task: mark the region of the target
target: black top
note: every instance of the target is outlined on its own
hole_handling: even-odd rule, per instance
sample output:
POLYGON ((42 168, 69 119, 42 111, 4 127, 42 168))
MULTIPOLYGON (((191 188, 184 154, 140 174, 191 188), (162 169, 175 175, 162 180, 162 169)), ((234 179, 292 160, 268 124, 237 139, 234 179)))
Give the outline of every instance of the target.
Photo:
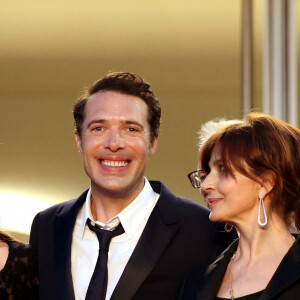
MULTIPOLYGON (((233 299, 237 300, 258 300, 262 294, 263 292, 264 291, 261 291, 254 293, 240 297, 236 298, 233 299)), ((216 297, 215 300, 231 300, 228 298, 222 298, 216 297)))
POLYGON ((0 300, 29 300, 38 299, 38 271, 36 255, 35 251, 28 245, 18 242, 7 242, 9 247, 9 252, 7 261, 4 267, 0 272, 0 300))
MULTIPOLYGON (((295 242, 283 258, 268 284, 260 296, 256 296, 262 300, 292 300, 299 299, 300 291, 300 238, 299 236, 295 242)), ((222 282, 225 273, 232 256, 238 246, 239 240, 236 240, 216 259, 214 263, 209 266, 204 276, 197 281, 194 294, 190 293, 192 297, 188 298, 183 298, 189 300, 194 299, 216 300, 216 296, 222 282)), ((240 297, 241 300, 245 300, 247 298, 240 297)), ((193 289, 191 285, 189 289, 193 289)))

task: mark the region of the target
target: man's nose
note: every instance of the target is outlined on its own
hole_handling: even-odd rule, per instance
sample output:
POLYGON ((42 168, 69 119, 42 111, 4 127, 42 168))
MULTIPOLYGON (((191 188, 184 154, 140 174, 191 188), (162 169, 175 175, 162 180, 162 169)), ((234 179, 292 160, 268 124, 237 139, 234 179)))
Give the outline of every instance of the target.
POLYGON ((115 152, 121 149, 124 149, 125 147, 125 142, 123 136, 122 138, 122 133, 119 132, 119 130, 112 130, 108 133, 105 145, 105 148, 109 149, 113 152, 115 152))

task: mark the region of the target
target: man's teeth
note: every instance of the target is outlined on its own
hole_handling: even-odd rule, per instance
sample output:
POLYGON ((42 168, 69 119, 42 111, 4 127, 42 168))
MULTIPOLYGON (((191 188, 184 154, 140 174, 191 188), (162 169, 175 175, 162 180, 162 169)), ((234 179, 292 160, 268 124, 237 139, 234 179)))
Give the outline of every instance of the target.
POLYGON ((123 167, 127 165, 128 163, 124 161, 120 162, 116 161, 106 161, 105 160, 101 161, 102 164, 106 166, 119 167, 123 167))

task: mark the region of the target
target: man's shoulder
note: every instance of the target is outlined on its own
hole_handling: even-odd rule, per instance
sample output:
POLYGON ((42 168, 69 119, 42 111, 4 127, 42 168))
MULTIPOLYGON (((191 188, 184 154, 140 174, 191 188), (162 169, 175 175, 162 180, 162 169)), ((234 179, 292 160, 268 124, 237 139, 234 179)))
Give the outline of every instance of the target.
POLYGON ((85 200, 88 190, 87 190, 83 192, 79 197, 69 200, 53 205, 46 209, 40 212, 39 215, 49 215, 58 214, 63 211, 66 210, 70 209, 76 205, 82 206, 85 200))
POLYGON ((181 232, 189 231, 194 233, 192 234, 194 241, 203 242, 207 243, 208 248, 215 244, 216 253, 220 253, 224 249, 232 242, 233 238, 236 238, 236 233, 229 233, 224 232, 224 224, 211 222, 209 219, 210 210, 206 207, 190 199, 174 195, 162 182, 150 182, 154 190, 158 193, 157 187, 160 187, 160 197, 157 203, 157 209, 162 217, 163 218, 168 221, 174 221, 181 225, 181 232))
POLYGON ((158 181, 150 181, 152 187, 155 192, 160 194, 161 204, 162 205, 171 206, 175 206, 177 207, 177 211, 181 214, 192 214, 192 215, 196 214, 207 215, 208 217, 209 211, 207 208, 200 204, 195 201, 192 200, 185 197, 179 196, 176 195, 167 188, 162 182, 158 181))
POLYGON ((175 196, 177 197, 177 206, 178 211, 181 215, 192 216, 192 215, 202 217, 208 218, 210 212, 207 207, 206 207, 195 201, 188 198, 183 197, 179 196, 175 196))

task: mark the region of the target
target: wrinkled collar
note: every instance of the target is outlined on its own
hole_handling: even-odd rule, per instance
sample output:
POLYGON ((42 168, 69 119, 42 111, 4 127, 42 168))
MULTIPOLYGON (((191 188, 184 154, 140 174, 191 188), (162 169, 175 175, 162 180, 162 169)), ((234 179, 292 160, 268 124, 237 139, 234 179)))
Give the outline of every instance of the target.
POLYGON ((89 219, 100 227, 106 230, 112 230, 121 222, 123 227, 126 234, 129 239, 132 237, 144 220, 148 219, 159 197, 159 194, 155 193, 146 177, 145 179, 145 183, 144 187, 138 196, 126 207, 117 215, 107 221, 105 224, 99 221, 95 221, 92 215, 91 210, 91 188, 89 189, 87 194, 85 203, 79 212, 77 220, 81 220, 81 238, 83 238, 85 232, 87 219, 89 219))

